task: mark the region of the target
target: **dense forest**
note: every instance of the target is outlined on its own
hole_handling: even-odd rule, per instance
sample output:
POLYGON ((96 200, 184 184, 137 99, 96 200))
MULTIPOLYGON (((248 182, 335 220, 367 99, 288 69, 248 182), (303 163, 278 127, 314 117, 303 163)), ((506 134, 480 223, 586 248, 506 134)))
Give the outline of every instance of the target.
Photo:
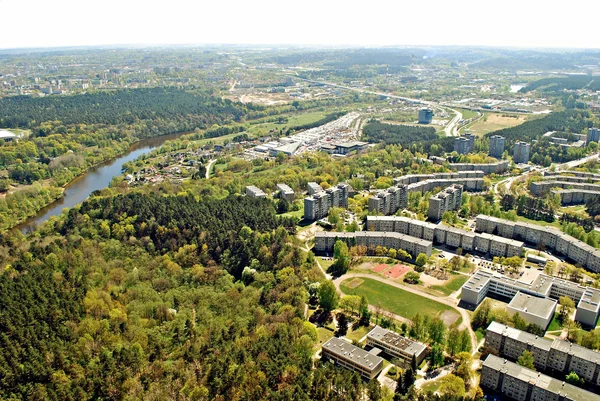
POLYGON ((390 124, 383 123, 375 120, 371 120, 363 127, 363 138, 370 142, 376 143, 395 144, 405 146, 433 142, 439 139, 434 128, 423 126, 417 126, 390 124))
POLYGON ((583 75, 573 75, 565 77, 560 77, 546 78, 535 81, 520 89, 519 93, 528 93, 534 90, 539 90, 543 92, 557 92, 565 90, 576 90, 586 88, 592 91, 596 91, 600 90, 600 81, 597 76, 583 75))
POLYGON ((520 125, 491 132, 486 134, 488 138, 494 135, 500 135, 505 137, 506 141, 506 148, 510 151, 516 141, 523 141, 530 142, 541 137, 545 133, 551 131, 561 131, 575 133, 583 133, 588 128, 592 126, 589 112, 580 110, 564 110, 566 111, 552 113, 544 117, 527 121, 520 125))
POLYGON ((190 129, 199 126, 204 127, 227 120, 239 120, 249 110, 261 110, 262 106, 243 105, 211 96, 173 88, 145 88, 143 89, 121 90, 110 92, 96 92, 73 96, 33 98, 29 97, 9 97, 0 100, 0 126, 12 128, 33 128, 42 122, 51 121, 60 121, 64 124, 132 124, 142 120, 172 119, 196 117, 190 129))

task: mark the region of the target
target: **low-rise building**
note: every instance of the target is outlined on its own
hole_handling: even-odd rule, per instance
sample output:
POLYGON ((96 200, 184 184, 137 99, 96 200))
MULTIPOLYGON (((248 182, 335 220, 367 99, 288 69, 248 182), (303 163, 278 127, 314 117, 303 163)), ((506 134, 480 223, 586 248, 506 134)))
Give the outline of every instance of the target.
POLYGON ((600 396, 593 393, 551 377, 490 354, 483 363, 482 367, 480 383, 482 387, 498 392, 511 399, 518 401, 540 401, 544 400, 561 401, 600 401, 600 396))
POLYGON ((398 334, 392 331, 383 328, 379 326, 375 326, 367 335, 367 344, 373 347, 380 349, 393 358, 397 358, 406 362, 411 363, 414 356, 415 360, 419 366, 427 354, 427 347, 423 344, 398 334))
POLYGON ((291 203, 292 202, 294 201, 295 193, 288 185, 284 184, 277 184, 277 186, 279 193, 279 197, 291 203))
POLYGON ((510 315, 513 315, 517 313, 527 322, 538 326, 545 330, 553 319, 557 304, 556 300, 529 295, 519 291, 512 299, 508 305, 507 310, 510 315))
POLYGON ((383 359, 360 348, 346 342, 336 337, 333 337, 322 346, 322 358, 328 359, 332 361, 336 364, 356 372, 366 379, 369 380, 373 379, 379 375, 383 368, 383 359))
POLYGON ((266 198, 266 193, 259 188, 255 186, 246 186, 245 191, 247 196, 254 198, 266 198))
MULTIPOLYGON (((478 305, 487 295, 495 295, 512 299, 520 293, 546 299, 557 300, 562 296, 569 296, 577 305, 575 320, 588 327, 595 327, 597 321, 600 314, 600 290, 591 287, 587 287, 565 280, 543 274, 539 274, 533 282, 529 283, 513 279, 486 269, 478 269, 461 288, 461 301, 473 305, 478 305)), ((549 311, 544 314, 548 315, 549 311)))

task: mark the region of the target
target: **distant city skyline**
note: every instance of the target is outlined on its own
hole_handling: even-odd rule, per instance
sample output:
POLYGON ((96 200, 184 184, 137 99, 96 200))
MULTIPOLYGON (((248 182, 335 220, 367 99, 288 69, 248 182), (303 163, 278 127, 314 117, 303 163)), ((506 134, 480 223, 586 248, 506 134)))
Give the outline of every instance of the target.
POLYGON ((597 1, 576 0, 569 2, 568 7, 550 7, 547 1, 535 0, 508 0, 493 6, 474 0, 414 2, 410 3, 376 0, 367 3, 335 0, 324 1, 310 0, 292 4, 273 0, 242 1, 226 0, 201 4, 185 0, 173 0, 165 2, 128 0, 124 1, 108 0, 99 3, 70 0, 0 0, 0 12, 3 16, 0 32, 0 49, 42 47, 84 46, 138 44, 158 45, 181 44, 274 44, 383 46, 400 45, 481 46, 535 48, 600 48, 600 41, 594 24, 585 19, 586 15, 596 15, 600 8, 597 1))

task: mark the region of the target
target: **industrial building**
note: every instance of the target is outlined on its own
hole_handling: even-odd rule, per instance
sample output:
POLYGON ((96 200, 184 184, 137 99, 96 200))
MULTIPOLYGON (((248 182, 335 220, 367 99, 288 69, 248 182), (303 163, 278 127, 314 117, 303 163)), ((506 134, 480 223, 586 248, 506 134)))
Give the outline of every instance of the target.
POLYGON ((373 379, 379 375, 383 368, 383 359, 360 348, 346 342, 336 337, 333 337, 324 344, 323 343, 321 358, 332 360, 335 364, 356 372, 366 379, 369 380, 373 379))
POLYGON ((338 154, 345 155, 355 151, 359 151, 364 149, 368 146, 368 142, 353 141, 352 142, 348 142, 337 144, 335 146, 335 153, 338 154))
POLYGON ((367 345, 380 349, 390 356, 406 362, 411 363, 414 357, 419 366, 427 354, 427 347, 423 344, 400 335, 392 331, 383 328, 379 326, 375 326, 367 335, 367 345))
POLYGON ((519 141, 514 144, 513 151, 513 161, 517 164, 522 163, 527 164, 529 161, 531 145, 528 143, 519 141))
POLYGON ((599 128, 591 127, 592 128, 588 128, 588 131, 586 139, 586 145, 589 145, 590 142, 600 142, 600 130, 599 128))
POLYGON ((245 191, 246 195, 253 198, 266 198, 266 193, 259 188, 255 186, 246 186, 245 191))
POLYGON ((453 248, 461 248, 466 252, 478 252, 495 256, 502 256, 506 257, 517 256, 522 256, 523 252, 523 243, 519 241, 511 240, 494 235, 486 234, 480 234, 473 232, 443 225, 425 222, 401 216, 367 216, 367 230, 372 231, 395 232, 404 234, 434 242, 436 244, 443 244, 453 248))
POLYGON ((514 361, 518 360, 525 350, 531 352, 534 358, 534 365, 537 370, 544 371, 551 373, 558 372, 564 374, 574 372, 587 383, 600 386, 600 353, 557 338, 552 340, 504 325, 494 321, 490 323, 486 331, 485 345, 495 350, 499 356, 514 361))
POLYGON ((480 383, 482 387, 498 392, 507 397, 519 401, 600 401, 600 396, 560 380, 551 377, 490 354, 483 363, 482 367, 480 383))
POLYGON ((494 135, 490 137, 489 151, 489 155, 498 159, 501 159, 505 149, 505 138, 502 136, 498 135, 494 135))
POLYGON ((431 123, 433 118, 434 114, 433 110, 429 108, 420 108, 418 116, 418 120, 419 124, 427 124, 431 123))
POLYGON ((279 198, 284 199, 290 203, 294 201, 295 195, 294 191, 286 184, 277 184, 278 191, 279 193, 279 198))
POLYGON ((460 209, 462 205, 462 201, 463 185, 454 184, 430 197, 429 202, 428 217, 430 220, 437 221, 441 220, 444 213, 448 211, 455 211, 460 209))
POLYGON ((476 231, 481 232, 492 233, 509 239, 513 239, 537 245, 541 244, 545 247, 567 257, 575 263, 593 272, 600 272, 600 250, 593 247, 584 242, 572 237, 553 227, 545 227, 533 224, 521 222, 516 222, 483 215, 476 216, 476 231))
POLYGON ((549 310, 553 307, 549 304, 541 304, 531 298, 534 302, 530 302, 519 293, 536 297, 557 300, 562 296, 568 296, 575 302, 576 306, 575 320, 587 327, 595 327, 600 311, 600 290, 543 274, 539 274, 533 282, 529 283, 510 278, 487 269, 478 269, 461 288, 461 301, 476 306, 489 295, 494 295, 512 299, 517 296, 521 298, 514 305, 514 311, 527 309, 533 315, 530 321, 545 329, 552 319, 549 310), (547 325, 535 323, 533 319, 540 319, 544 315, 547 325))
MULTIPOLYGON (((348 201, 349 185, 344 183, 327 189, 309 196, 304 199, 304 220, 317 220, 326 217, 330 209, 334 207, 348 208, 348 201)), ((309 184, 309 193, 311 189, 310 182, 309 184)))
POLYGON ((389 215, 394 214, 398 211, 407 207, 408 189, 408 185, 399 184, 379 192, 368 200, 368 205, 370 213, 375 213, 383 215, 389 215))
POLYGON ((315 240, 314 251, 321 253, 328 253, 332 251, 337 240, 345 241, 350 246, 359 245, 366 246, 370 254, 374 253, 376 247, 381 246, 390 249, 401 249, 407 251, 414 259, 419 253, 423 253, 431 257, 432 246, 432 242, 413 236, 392 232, 362 231, 354 232, 328 232, 318 231, 315 235, 315 240))

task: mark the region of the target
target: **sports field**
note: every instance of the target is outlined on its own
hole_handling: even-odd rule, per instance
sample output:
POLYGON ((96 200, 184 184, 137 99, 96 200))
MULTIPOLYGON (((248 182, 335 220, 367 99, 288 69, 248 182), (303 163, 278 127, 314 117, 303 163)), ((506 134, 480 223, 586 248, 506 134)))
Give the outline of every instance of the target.
POLYGON ((411 319, 417 314, 433 316, 440 315, 446 311, 455 315, 458 319, 458 313, 454 309, 449 306, 404 290, 389 285, 369 278, 361 278, 360 281, 351 279, 346 280, 341 283, 341 290, 348 295, 365 295, 371 305, 378 305, 382 308, 398 315, 411 319))

